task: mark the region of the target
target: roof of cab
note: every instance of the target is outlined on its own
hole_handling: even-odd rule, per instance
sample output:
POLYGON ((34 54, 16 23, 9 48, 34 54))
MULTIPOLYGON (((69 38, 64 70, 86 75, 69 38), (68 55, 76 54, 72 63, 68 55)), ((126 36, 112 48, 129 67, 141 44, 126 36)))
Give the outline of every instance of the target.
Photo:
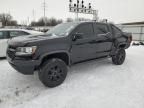
POLYGON ((69 22, 72 23, 82 24, 87 23, 92 23, 105 24, 109 24, 111 23, 106 23, 93 21, 76 21, 74 22, 69 22))

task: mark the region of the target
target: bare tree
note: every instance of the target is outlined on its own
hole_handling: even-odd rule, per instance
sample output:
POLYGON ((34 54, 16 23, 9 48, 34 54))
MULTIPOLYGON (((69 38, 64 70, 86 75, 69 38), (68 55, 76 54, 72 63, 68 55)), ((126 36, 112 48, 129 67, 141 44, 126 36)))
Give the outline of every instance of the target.
POLYGON ((18 24, 16 20, 12 20, 8 22, 8 25, 11 26, 17 26, 18 24))
POLYGON ((38 26, 44 26, 46 21, 46 18, 43 18, 43 17, 39 19, 37 23, 38 26))
POLYGON ((46 17, 44 19, 43 17, 41 18, 36 22, 32 21, 31 24, 31 26, 44 26, 46 22, 46 26, 54 26, 63 22, 61 19, 58 19, 58 20, 54 18, 50 18, 50 19, 46 17))
POLYGON ((57 25, 57 20, 55 18, 51 18, 50 20, 51 26, 53 26, 57 25))
POLYGON ((77 20, 82 21, 91 21, 91 19, 84 18, 80 18, 77 20))
POLYGON ((0 13, 0 21, 1 21, 3 26, 7 26, 10 22, 12 20, 12 16, 11 15, 6 13, 2 13, 1 15, 0 13))
POLYGON ((63 21, 64 20, 61 19, 57 20, 57 24, 63 23, 63 21))
POLYGON ((33 21, 31 22, 31 26, 37 26, 37 22, 33 21))
POLYGON ((55 25, 59 24, 63 22, 62 19, 60 19, 50 18, 49 20, 50 26, 57 26, 55 25))

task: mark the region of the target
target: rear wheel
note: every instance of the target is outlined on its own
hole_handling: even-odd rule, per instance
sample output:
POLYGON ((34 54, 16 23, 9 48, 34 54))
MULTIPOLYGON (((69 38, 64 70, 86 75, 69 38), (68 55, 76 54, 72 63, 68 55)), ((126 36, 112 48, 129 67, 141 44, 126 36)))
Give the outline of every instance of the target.
POLYGON ((124 63, 126 55, 126 53, 124 49, 119 49, 113 57, 112 55, 112 62, 116 65, 120 65, 124 63))
POLYGON ((39 72, 39 78, 44 85, 48 87, 55 87, 61 84, 62 84, 65 79, 67 75, 67 66, 64 61, 60 60, 62 59, 52 58, 54 59, 51 59, 44 63, 39 72))

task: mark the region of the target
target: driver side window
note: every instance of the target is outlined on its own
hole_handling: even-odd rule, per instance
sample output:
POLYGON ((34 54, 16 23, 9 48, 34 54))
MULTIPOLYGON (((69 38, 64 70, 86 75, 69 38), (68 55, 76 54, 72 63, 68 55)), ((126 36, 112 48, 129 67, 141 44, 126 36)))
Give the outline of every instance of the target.
POLYGON ((92 36, 93 32, 93 29, 92 24, 83 24, 81 25, 80 25, 76 31, 76 33, 79 33, 83 35, 83 38, 87 38, 91 36, 92 36))

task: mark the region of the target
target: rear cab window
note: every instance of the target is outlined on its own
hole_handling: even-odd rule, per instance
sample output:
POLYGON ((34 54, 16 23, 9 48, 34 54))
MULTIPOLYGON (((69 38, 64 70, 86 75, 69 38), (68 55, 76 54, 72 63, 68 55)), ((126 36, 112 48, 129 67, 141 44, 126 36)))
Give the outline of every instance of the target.
POLYGON ((106 24, 94 23, 93 27, 94 25, 94 32, 96 35, 101 34, 105 34, 109 32, 108 26, 106 24))

